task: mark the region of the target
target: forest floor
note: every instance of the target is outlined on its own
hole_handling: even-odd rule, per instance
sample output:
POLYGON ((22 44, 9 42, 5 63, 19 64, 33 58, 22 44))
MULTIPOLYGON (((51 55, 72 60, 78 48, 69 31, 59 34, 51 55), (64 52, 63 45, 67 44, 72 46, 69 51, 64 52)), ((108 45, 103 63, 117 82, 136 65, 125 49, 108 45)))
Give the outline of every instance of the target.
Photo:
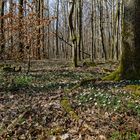
MULTIPOLYGON (((56 61, 52 62, 38 61, 33 61, 31 64, 31 71, 28 75, 24 72, 27 70, 23 68, 22 72, 7 72, 1 70, 0 75, 0 140, 140 140, 140 81, 102 81, 101 78, 108 74, 118 66, 117 63, 105 63, 92 67, 86 67, 72 68, 69 63, 56 61)), ((28 67, 24 63, 21 67, 28 67)))

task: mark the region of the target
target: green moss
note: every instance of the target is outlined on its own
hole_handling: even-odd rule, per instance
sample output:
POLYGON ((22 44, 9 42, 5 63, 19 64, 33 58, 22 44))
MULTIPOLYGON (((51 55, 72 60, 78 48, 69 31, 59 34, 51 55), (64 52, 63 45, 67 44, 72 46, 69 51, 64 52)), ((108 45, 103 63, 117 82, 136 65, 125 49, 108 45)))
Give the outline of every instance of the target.
MULTIPOLYGON (((123 57, 125 56, 122 56, 122 60, 120 65, 118 69, 107 76, 103 77, 102 80, 108 81, 112 80, 115 81, 119 81, 123 79, 128 80, 139 80, 140 78, 140 70, 138 71, 136 71, 130 68, 132 67, 130 66, 131 62, 129 61, 129 62, 123 57), (130 62, 130 64, 128 63, 130 62)), ((130 60, 132 58, 128 59, 130 60)))
POLYGON ((124 132, 116 131, 110 134, 112 135, 110 136, 109 140, 122 140, 122 138, 125 139, 134 140, 138 140, 139 139, 139 135, 136 133, 132 131, 128 130, 124 130, 124 132))
POLYGON ((111 80, 116 81, 117 81, 121 80, 121 76, 120 69, 119 67, 117 70, 113 72, 109 75, 105 77, 102 78, 102 80, 107 81, 113 81, 111 80))
POLYGON ((73 62, 69 62, 68 65, 68 67, 73 68, 74 66, 73 62))
POLYGON ((65 99, 61 100, 61 105, 70 116, 72 119, 79 120, 79 118, 77 114, 75 113, 70 104, 68 100, 69 99, 65 99))
POLYGON ((126 90, 131 91, 133 95, 138 96, 140 96, 140 85, 129 85, 123 88, 126 90))
POLYGON ((64 129, 64 128, 60 126, 57 126, 53 128, 49 130, 48 130, 47 134, 48 132, 48 135, 59 135, 63 133, 64 129))

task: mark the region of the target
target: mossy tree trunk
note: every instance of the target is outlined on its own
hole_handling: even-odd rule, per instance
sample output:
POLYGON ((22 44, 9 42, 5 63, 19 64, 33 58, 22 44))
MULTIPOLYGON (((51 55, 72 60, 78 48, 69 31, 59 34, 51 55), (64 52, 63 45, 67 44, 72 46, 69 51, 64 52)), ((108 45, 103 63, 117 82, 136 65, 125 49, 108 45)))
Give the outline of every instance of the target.
POLYGON ((120 73, 121 79, 140 79, 140 0, 125 0, 124 9, 124 14, 125 12, 124 18, 124 22, 122 36, 123 34, 122 45, 123 48, 122 53, 122 57, 120 70, 121 74, 120 73))

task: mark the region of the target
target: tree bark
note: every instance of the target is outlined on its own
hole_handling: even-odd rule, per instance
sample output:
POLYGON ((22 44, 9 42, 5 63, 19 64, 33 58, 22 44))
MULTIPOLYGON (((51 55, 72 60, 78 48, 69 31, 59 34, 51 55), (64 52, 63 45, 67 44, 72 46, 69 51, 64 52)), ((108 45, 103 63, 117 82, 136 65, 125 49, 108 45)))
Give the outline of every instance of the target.
POLYGON ((22 25, 23 11, 23 0, 19 0, 19 14, 18 12, 19 16, 19 59, 22 60, 24 56, 24 45, 22 39, 23 41, 22 29, 22 25))
POLYGON ((121 69, 120 67, 121 73, 121 78, 124 79, 139 79, 140 81, 140 0, 127 0, 123 3, 125 3, 124 8, 125 15, 124 16, 123 34, 122 45, 123 49, 122 52, 121 69))
MULTIPOLYGON (((4 55, 5 44, 4 40, 5 42, 4 38, 5 40, 4 31, 4 18, 2 18, 0 22, 1 33, 0 42, 0 55, 1 55, 0 59, 3 59, 4 55)), ((4 15, 4 1, 2 0, 0 3, 0 13, 1 15, 0 16, 3 17, 4 15)))
POLYGON ((81 53, 81 48, 83 51, 83 45, 82 40, 83 42, 83 35, 82 37, 83 33, 82 31, 83 29, 82 19, 83 15, 83 2, 84 1, 80 0, 77 2, 79 3, 78 12, 78 16, 79 20, 78 18, 79 22, 78 20, 79 35, 78 45, 79 55, 79 60, 81 61, 83 57, 83 56, 85 54, 81 53))
MULTIPOLYGON (((10 36, 11 36, 10 39, 10 49, 11 53, 10 51, 11 55, 11 58, 13 58, 13 53, 14 49, 13 42, 13 36, 12 35, 13 33, 11 29, 10 36)), ((10 4, 9 11, 12 15, 13 13, 13 0, 10 0, 9 3, 10 4)), ((11 17, 10 22, 10 24, 13 25, 13 19, 11 17)))
POLYGON ((69 17, 69 24, 71 36, 72 44, 72 51, 73 57, 72 55, 73 59, 74 65, 76 68, 78 66, 77 61, 77 43, 76 30, 73 24, 73 15, 75 11, 76 0, 73 0, 71 3, 71 5, 72 3, 70 12, 69 17))
POLYGON ((56 27, 56 58, 58 58, 59 54, 59 43, 57 35, 58 35, 59 21, 59 4, 60 4, 59 0, 57 0, 56 14, 57 14, 56 27))

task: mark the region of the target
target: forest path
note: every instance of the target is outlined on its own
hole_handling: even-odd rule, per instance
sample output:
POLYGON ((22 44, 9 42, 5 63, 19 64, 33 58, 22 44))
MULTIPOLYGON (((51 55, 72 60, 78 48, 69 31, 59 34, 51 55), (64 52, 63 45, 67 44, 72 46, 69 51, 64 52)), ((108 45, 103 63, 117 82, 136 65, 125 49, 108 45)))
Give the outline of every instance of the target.
MULTIPOLYGON (((87 140, 92 140, 104 138, 105 139, 116 140, 129 139, 136 140, 140 138, 140 98, 139 94, 132 94, 132 87, 136 88, 135 85, 139 86, 139 81, 127 81, 115 82, 91 81, 87 82, 71 90, 72 88, 84 79, 98 79, 106 75, 110 69, 114 69, 118 65, 108 63, 102 64, 95 67, 84 67, 74 68, 70 67, 71 64, 64 61, 51 61, 31 61, 31 72, 27 75, 25 74, 27 65, 25 64, 21 64, 26 68, 21 72, 1 72, 0 79, 1 84, 0 87, 0 139, 5 140, 9 138, 12 139, 23 139, 27 140, 29 139, 46 140, 59 138, 62 139, 78 140, 82 139, 87 140)), ((11 63, 10 61, 6 63, 11 63)))

